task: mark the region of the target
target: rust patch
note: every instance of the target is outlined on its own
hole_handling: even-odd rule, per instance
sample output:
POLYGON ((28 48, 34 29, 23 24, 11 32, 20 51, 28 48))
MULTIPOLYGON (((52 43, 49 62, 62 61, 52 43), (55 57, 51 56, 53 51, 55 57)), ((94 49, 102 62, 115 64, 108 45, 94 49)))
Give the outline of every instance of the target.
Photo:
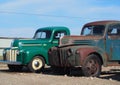
POLYGON ((87 58, 89 54, 92 53, 96 52, 94 49, 90 48, 86 48, 88 47, 84 48, 80 48, 78 49, 80 57, 80 60, 81 66, 86 58, 86 56, 87 58))
POLYGON ((118 39, 120 39, 120 36, 118 35, 112 35, 108 36, 108 38, 113 40, 118 39))
POLYGON ((107 53, 103 53, 103 57, 102 55, 103 59, 103 66, 107 66, 108 65, 109 55, 107 53))
POLYGON ((61 38, 60 41, 60 42, 59 46, 70 45, 70 44, 74 44, 74 40, 75 41, 79 40, 77 41, 85 40, 98 40, 104 37, 100 36, 65 36, 61 38))
POLYGON ((107 20, 105 21, 101 21, 91 22, 84 25, 84 26, 97 25, 106 25, 107 24, 120 22, 120 21, 114 20, 107 20))
POLYGON ((71 39, 71 38, 75 40, 93 40, 94 39, 95 40, 103 38, 100 36, 76 36, 72 35, 74 36, 65 36, 61 39, 65 38, 63 39, 71 39))
POLYGON ((107 66, 120 66, 120 64, 117 62, 109 62, 107 66))

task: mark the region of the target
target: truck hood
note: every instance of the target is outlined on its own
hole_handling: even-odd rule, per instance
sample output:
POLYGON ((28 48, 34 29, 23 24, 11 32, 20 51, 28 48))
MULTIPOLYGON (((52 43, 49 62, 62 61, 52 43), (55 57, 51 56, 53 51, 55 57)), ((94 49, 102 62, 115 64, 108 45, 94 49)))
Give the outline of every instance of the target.
POLYGON ((95 42, 103 38, 103 36, 65 36, 61 38, 60 41, 59 47, 60 46, 73 45, 90 45, 95 44, 95 42))
POLYGON ((44 44, 47 44, 47 42, 51 42, 49 40, 45 39, 37 39, 39 40, 35 39, 15 39, 12 44, 12 47, 16 47, 25 46, 36 46, 44 44))

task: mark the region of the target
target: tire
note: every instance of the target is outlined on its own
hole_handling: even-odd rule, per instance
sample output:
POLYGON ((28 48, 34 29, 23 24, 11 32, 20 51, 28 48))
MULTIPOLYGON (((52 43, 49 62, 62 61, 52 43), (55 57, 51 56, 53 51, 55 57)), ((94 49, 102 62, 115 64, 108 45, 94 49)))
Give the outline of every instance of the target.
POLYGON ((41 56, 37 56, 33 58, 33 59, 28 65, 29 70, 34 73, 40 73, 43 69, 45 65, 45 61, 44 60, 41 56))
POLYGON ((89 55, 84 62, 82 68, 83 74, 88 77, 92 76, 93 77, 99 77, 99 76, 101 72, 101 62, 98 56, 93 54, 91 55, 89 55))
POLYGON ((23 67, 22 65, 12 65, 8 64, 8 67, 10 71, 20 71, 24 68, 23 67))

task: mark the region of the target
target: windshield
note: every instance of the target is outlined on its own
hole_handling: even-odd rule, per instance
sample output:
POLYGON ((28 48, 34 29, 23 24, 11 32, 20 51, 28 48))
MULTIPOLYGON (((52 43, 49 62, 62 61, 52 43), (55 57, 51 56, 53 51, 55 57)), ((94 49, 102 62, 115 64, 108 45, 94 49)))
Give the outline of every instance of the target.
POLYGON ((51 36, 51 31, 47 30, 38 30, 35 34, 34 39, 49 39, 51 36))
POLYGON ((90 35, 103 35, 105 28, 105 26, 103 25, 94 25, 92 26, 85 26, 82 31, 81 35, 85 35, 83 36, 90 35))

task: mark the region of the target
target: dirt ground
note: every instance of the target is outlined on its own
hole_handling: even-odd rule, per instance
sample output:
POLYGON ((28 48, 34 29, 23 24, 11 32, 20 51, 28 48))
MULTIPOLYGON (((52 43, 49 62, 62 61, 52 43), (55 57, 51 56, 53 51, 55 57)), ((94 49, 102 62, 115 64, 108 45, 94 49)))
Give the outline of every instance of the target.
POLYGON ((102 73, 101 72, 100 78, 90 77, 84 77, 78 70, 76 71, 71 72, 71 75, 62 74, 52 73, 51 69, 47 67, 45 68, 44 72, 38 74, 32 73, 26 70, 24 70, 21 72, 10 72, 7 67, 6 65, 0 64, 0 85, 120 85, 120 67, 109 67, 103 68, 102 73))

